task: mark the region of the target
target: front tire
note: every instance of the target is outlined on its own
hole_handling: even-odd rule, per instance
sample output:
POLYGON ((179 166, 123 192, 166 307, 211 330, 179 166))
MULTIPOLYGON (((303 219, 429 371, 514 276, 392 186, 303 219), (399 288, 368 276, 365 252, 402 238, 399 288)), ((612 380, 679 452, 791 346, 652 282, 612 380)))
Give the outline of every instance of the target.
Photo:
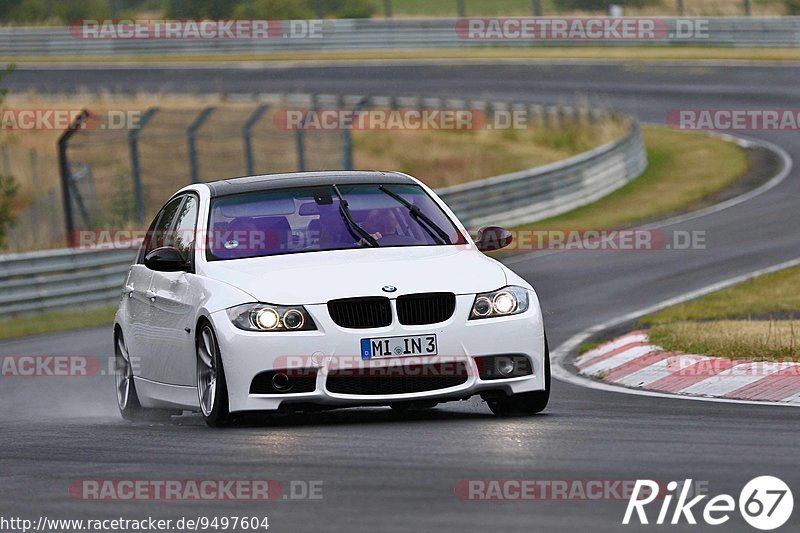
POLYGON ((218 342, 213 329, 207 321, 200 326, 197 341, 197 386, 199 403, 202 415, 208 426, 213 427, 219 427, 227 425, 231 422, 231 415, 229 409, 228 393, 223 365, 218 342))
POLYGON ((144 418, 145 412, 139 401, 135 386, 134 378, 130 356, 127 349, 122 332, 119 329, 115 334, 115 378, 118 408, 123 419, 130 421, 139 420, 144 418))
POLYGON ((487 402, 491 411, 497 416, 534 415, 544 410, 549 402, 551 377, 550 372, 549 344, 545 335, 544 371, 545 385, 545 390, 514 394, 502 398, 490 400, 487 402))

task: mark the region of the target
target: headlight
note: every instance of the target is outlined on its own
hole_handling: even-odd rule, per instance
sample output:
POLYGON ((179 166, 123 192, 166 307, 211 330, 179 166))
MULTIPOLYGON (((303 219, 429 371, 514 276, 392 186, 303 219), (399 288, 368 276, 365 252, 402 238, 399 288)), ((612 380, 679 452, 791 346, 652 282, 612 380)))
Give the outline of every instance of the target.
POLYGON ((510 286, 488 293, 477 294, 470 315, 470 320, 506 316, 523 313, 528 310, 529 304, 529 299, 528 292, 525 288, 516 286, 510 286))
POLYGON ((303 306, 285 306, 260 303, 251 303, 237 306, 227 309, 227 314, 234 325, 241 329, 251 331, 305 331, 317 329, 313 320, 303 306))

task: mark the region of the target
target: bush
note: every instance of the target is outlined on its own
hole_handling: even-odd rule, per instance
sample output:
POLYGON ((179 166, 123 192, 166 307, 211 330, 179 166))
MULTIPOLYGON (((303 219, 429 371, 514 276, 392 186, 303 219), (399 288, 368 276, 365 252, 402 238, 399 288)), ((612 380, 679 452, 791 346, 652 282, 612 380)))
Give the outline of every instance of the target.
POLYGON ((305 2, 299 2, 296 0, 252 0, 250 10, 248 10, 246 2, 242 2, 237 5, 234 12, 235 18, 242 18, 251 17, 257 19, 277 19, 281 20, 300 19, 307 19, 314 18, 314 12, 307 6, 305 2))
POLYGON ((88 19, 111 18, 111 12, 110 6, 107 0, 63 0, 52 4, 53 15, 66 24, 72 23, 80 19, 88 19))
POLYGON ((800 15, 800 0, 783 0, 787 15, 800 15))
POLYGON ((322 3, 323 15, 339 18, 370 18, 375 12, 375 5, 368 0, 327 0, 322 3))
POLYGON ((609 4, 614 4, 631 7, 638 7, 661 4, 661 0, 563 0, 558 3, 560 8, 568 10, 601 11, 607 11, 609 4))
POLYGON ((166 15, 169 18, 198 19, 217 19, 232 18, 237 4, 228 0, 171 0, 167 6, 166 15))
MULTIPOLYGON (((0 249, 5 248, 7 244, 6 239, 7 228, 13 224, 15 220, 12 210, 14 202, 19 185, 13 177, 0 175, 0 249)), ((3 98, 6 93, 5 89, 0 88, 0 109, 2 106, 3 98)), ((13 66, 9 66, 5 73, 9 73, 13 70, 13 66)), ((2 79, 2 75, 0 75, 0 80, 2 79)))

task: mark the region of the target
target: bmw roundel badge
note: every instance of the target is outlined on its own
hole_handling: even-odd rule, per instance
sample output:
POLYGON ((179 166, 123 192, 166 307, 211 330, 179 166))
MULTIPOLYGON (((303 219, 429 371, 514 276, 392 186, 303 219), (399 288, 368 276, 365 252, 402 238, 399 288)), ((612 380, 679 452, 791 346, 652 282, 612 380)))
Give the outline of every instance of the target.
POLYGON ((390 285, 386 285, 382 287, 382 291, 389 293, 393 293, 397 291, 397 288, 394 286, 390 285))

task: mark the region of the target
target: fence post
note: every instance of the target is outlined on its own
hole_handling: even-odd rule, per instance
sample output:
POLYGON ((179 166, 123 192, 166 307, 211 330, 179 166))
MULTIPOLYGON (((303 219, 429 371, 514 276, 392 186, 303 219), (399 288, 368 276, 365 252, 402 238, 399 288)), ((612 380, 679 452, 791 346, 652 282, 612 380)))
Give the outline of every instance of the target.
POLYGON ((750 0, 743 0, 743 5, 744 15, 749 17, 750 15, 751 17, 751 7, 750 0))
POLYGON ((385 18, 392 18, 393 15, 392 10, 392 0, 384 0, 384 14, 385 18))
POLYGON ((0 145, 0 151, 2 156, 3 168, 3 174, 7 176, 11 175, 9 154, 8 149, 8 144, 0 145))
POLYGON ((305 159, 304 136, 304 125, 300 125, 296 130, 295 137, 296 146, 297 166, 297 171, 305 171, 305 159))
POLYGON ((679 16, 683 16, 684 12, 684 7, 683 0, 677 0, 677 13, 679 16))
POLYGON ((158 111, 158 107, 150 107, 141 118, 137 127, 130 130, 128 138, 131 161, 131 170, 135 204, 136 222, 140 225, 144 224, 145 220, 145 212, 143 188, 142 183, 138 144, 140 133, 152 118, 158 111))
POLYGON ((71 190, 71 176, 67 152, 69 140, 83 125, 89 116, 88 111, 84 109, 73 121, 60 137, 58 141, 58 153, 65 223, 66 240, 69 247, 75 247, 75 227, 72 207, 71 190))
POLYGON ((254 165, 254 161, 252 145, 252 129, 257 122, 261 119, 269 107, 267 104, 261 104, 250 116, 243 127, 242 131, 245 154, 246 173, 249 175, 255 175, 254 165))
POLYGON ((532 0, 532 12, 533 16, 538 17, 542 16, 541 0, 532 0))
MULTIPOLYGON (((354 170, 352 137, 352 127, 345 127, 343 131, 343 158, 342 165, 344 170, 354 170)), ((368 104, 370 100, 370 96, 363 96, 355 105, 353 109, 353 118, 352 123, 355 124, 357 120, 357 117, 361 109, 368 104)))
POLYGON ((465 0, 456 0, 458 17, 462 18, 466 17, 466 13, 465 0))
POLYGON ((216 106, 210 106, 203 109, 192 124, 189 127, 187 131, 187 137, 190 167, 191 183, 200 183, 199 168, 196 149, 196 133, 216 109, 216 106))
POLYGON ((31 184, 36 196, 31 206, 32 220, 32 228, 34 235, 34 239, 38 241, 39 235, 39 228, 42 223, 40 219, 40 188, 38 168, 38 159, 36 149, 30 149, 31 184))

